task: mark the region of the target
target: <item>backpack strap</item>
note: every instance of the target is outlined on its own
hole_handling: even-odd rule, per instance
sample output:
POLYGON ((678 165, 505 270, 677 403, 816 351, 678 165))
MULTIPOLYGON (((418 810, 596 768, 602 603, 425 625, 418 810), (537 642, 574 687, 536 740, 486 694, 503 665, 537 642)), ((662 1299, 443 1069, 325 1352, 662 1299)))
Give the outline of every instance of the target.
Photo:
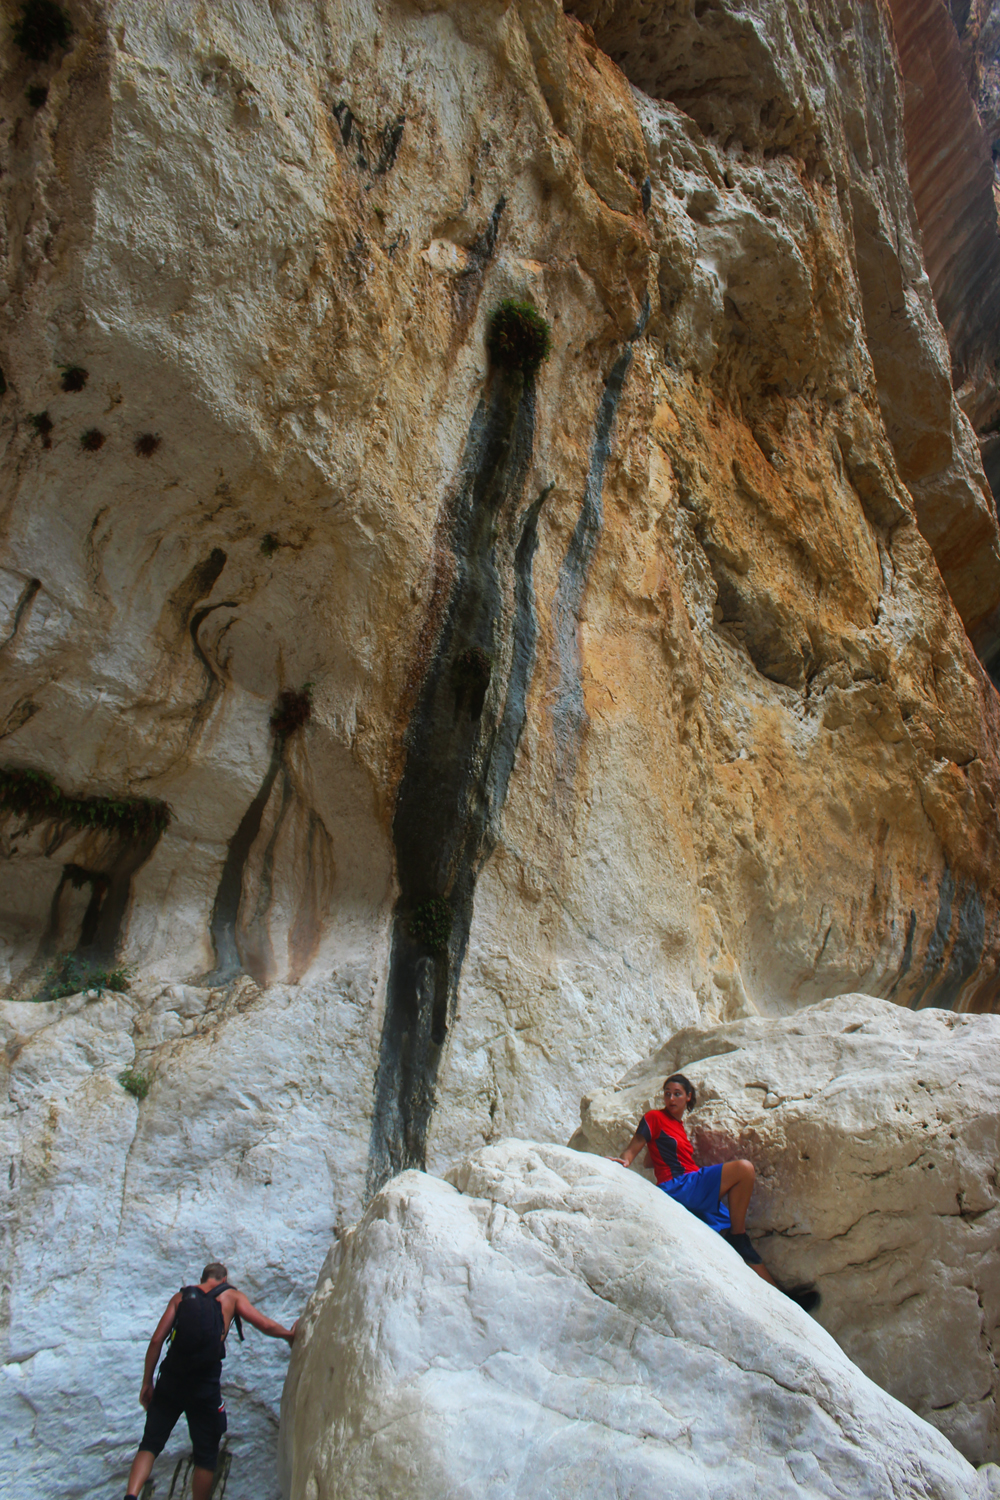
MULTIPOLYGON (((222 1293, 229 1290, 236 1290, 227 1282, 222 1282, 205 1295, 214 1298, 218 1297, 222 1293)), ((243 1332, 242 1321, 239 1314, 234 1311, 233 1318, 233 1322, 235 1323, 240 1342, 245 1342, 243 1332)))

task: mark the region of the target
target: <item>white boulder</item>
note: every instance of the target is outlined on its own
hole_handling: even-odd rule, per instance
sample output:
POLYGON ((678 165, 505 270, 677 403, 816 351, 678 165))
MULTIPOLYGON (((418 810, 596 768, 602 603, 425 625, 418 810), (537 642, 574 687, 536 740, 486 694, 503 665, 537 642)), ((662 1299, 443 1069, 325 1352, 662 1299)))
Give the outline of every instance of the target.
POLYGON ((577 1147, 617 1155, 645 1110, 661 1105, 664 1076, 682 1069, 697 1086, 699 1101, 686 1124, 702 1164, 742 1154, 754 1161, 759 1175, 747 1225, 774 1273, 790 1282, 815 1280, 824 1295, 818 1318, 867 1375, 943 1431, 974 1463, 1000 1458, 997 1400, 1000 1350, 1000 1211, 996 1170, 1000 1159, 1000 1017, 926 1009, 915 1012, 857 993, 826 1001, 781 1020, 755 1018, 680 1032, 615 1086, 584 1100, 577 1147))
POLYGON ((689 1500, 785 1496, 970 1497, 991 1495, 996 1470, 979 1473, 936 1431, 867 1379, 813 1320, 747 1269, 723 1240, 633 1174, 568 1148, 508 1140, 472 1154, 445 1183, 411 1170, 396 1178, 376 1197, 322 1274, 294 1351, 282 1408, 283 1483, 290 1500, 491 1497, 543 1498, 684 1496, 689 1500))

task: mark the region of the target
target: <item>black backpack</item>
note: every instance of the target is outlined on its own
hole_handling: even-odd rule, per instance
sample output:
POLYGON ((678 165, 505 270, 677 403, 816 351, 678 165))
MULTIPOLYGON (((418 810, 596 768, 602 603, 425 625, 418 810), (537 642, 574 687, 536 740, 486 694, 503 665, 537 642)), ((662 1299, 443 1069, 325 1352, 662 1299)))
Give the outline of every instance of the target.
MULTIPOLYGON (((166 1356, 162 1369, 172 1375, 193 1375, 218 1363, 225 1358, 225 1321, 218 1299, 221 1293, 231 1289, 225 1281, 206 1293, 197 1285, 182 1287, 166 1356)), ((239 1337, 243 1342, 242 1322, 238 1314, 233 1314, 239 1337)))

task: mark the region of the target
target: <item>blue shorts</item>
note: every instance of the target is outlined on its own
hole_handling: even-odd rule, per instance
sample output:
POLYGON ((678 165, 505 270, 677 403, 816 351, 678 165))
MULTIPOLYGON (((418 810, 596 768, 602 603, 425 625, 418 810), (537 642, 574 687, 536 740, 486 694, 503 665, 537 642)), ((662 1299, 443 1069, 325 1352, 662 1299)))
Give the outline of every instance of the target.
POLYGON ((728 1205, 721 1201, 721 1186, 722 1164, 715 1164, 657 1185, 669 1196, 707 1224, 718 1233, 722 1234, 729 1230, 731 1224, 728 1205))

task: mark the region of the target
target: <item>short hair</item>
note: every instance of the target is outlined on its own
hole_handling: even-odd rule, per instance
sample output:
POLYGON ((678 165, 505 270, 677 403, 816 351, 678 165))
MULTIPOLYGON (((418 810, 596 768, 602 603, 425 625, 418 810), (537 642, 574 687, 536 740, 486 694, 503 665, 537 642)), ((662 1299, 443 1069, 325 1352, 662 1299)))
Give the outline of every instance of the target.
POLYGON ((687 1107, 694 1108, 697 1102, 697 1094, 694 1086, 686 1076, 681 1073, 674 1073, 664 1080, 664 1091, 668 1084, 675 1082, 680 1083, 688 1096, 687 1101, 687 1107))
POLYGON ((206 1265, 202 1273, 201 1281, 215 1280, 226 1281, 228 1278, 228 1272, 226 1266, 219 1262, 211 1262, 206 1265))

